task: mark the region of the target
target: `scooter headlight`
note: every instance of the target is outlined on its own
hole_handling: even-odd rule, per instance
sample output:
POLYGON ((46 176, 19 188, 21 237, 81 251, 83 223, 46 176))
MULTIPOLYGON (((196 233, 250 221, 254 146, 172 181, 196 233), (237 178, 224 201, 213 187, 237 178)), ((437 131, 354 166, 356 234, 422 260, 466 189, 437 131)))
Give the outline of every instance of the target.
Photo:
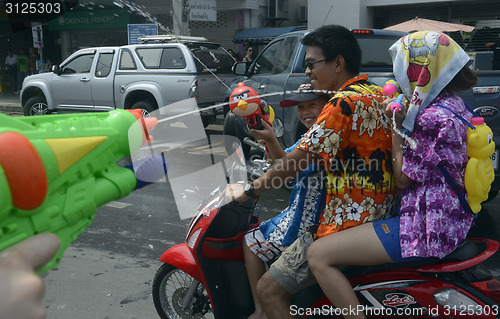
POLYGON ((433 294, 434 299, 438 304, 446 309, 450 309, 464 312, 464 314, 470 314, 468 315, 477 314, 481 314, 481 306, 476 302, 470 298, 459 291, 451 288, 445 288, 447 289, 442 289, 433 294))
POLYGON ((191 236, 189 238, 187 242, 188 247, 193 248, 201 232, 202 228, 198 228, 197 230, 193 232, 191 236))

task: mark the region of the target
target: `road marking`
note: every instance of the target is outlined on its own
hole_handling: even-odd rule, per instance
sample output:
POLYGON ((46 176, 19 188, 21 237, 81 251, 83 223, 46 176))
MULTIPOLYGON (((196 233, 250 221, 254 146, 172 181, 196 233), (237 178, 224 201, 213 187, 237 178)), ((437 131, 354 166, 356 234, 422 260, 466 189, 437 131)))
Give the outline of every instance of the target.
POLYGON ((104 205, 110 207, 117 208, 121 209, 129 206, 133 204, 127 203, 126 203, 115 201, 113 201, 106 204, 104 205))

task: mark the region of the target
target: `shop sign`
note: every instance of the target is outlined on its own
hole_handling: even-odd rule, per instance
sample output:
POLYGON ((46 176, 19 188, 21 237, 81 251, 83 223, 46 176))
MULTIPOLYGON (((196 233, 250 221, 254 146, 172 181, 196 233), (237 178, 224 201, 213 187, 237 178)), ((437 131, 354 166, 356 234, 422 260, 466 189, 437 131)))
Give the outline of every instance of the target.
POLYGON ((128 24, 127 29, 128 27, 128 43, 129 45, 136 44, 140 43, 138 39, 139 37, 143 36, 154 35, 158 35, 158 26, 155 24, 128 24))
POLYGON ((189 21, 217 21, 217 13, 216 0, 189 0, 189 21))
POLYGON ((49 21, 49 29, 53 31, 62 30, 72 30, 95 29, 125 28, 129 21, 129 14, 122 11, 106 10, 100 11, 86 12, 68 12, 59 17, 49 21))

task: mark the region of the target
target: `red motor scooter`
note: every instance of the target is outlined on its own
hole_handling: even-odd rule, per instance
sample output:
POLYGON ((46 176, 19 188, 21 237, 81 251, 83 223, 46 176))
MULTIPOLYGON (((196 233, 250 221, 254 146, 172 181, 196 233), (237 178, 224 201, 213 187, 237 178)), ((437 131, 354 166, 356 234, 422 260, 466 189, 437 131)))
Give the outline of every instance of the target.
MULTIPOLYGON (((153 298, 156 309, 161 318, 205 318, 230 319, 245 318, 253 312, 253 303, 242 252, 242 238, 248 230, 258 225, 259 220, 254 214, 255 202, 251 201, 241 204, 235 203, 223 204, 218 191, 203 204, 189 226, 186 236, 186 242, 172 247, 164 252, 160 259, 164 264, 158 269, 153 282, 153 298)), ((499 246, 497 241, 479 238, 468 240, 454 252, 443 259, 427 259, 423 261, 365 267, 352 266, 342 269, 350 280, 362 305, 360 309, 370 318, 497 318, 500 310, 500 282, 477 266, 495 253, 499 246)), ((342 318, 343 312, 332 305, 316 284, 294 296, 290 312, 304 318, 342 318)))

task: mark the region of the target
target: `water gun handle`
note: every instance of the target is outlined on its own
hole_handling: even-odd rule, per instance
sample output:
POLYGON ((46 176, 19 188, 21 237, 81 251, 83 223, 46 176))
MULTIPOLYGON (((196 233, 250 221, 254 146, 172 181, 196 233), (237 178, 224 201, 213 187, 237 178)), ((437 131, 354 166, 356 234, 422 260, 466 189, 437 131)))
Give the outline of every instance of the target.
POLYGON ((254 129, 262 130, 263 128, 262 124, 261 123, 261 118, 258 116, 251 116, 253 117, 248 117, 246 118, 249 128, 254 129))
POLYGON ((402 94, 400 94, 394 102, 393 101, 390 107, 392 113, 393 111, 393 113, 401 111, 403 104, 404 95, 402 94))

